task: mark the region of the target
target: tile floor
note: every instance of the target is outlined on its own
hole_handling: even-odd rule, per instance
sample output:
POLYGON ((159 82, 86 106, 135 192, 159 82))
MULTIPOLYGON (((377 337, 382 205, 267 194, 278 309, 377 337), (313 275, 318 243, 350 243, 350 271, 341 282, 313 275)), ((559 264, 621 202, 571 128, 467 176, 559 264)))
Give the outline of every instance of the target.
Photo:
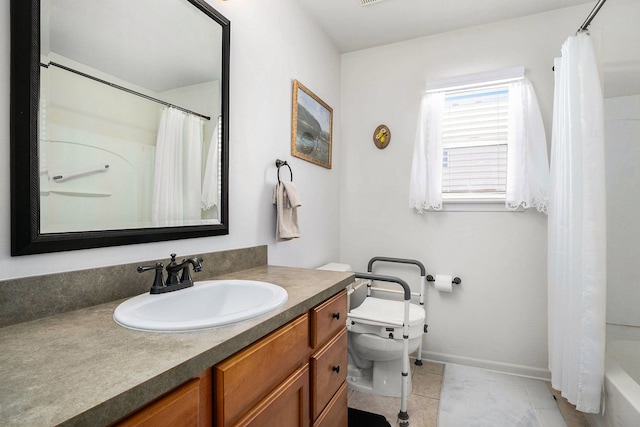
MULTIPOLYGON (((543 381, 499 373, 477 368, 452 364, 444 364, 424 361, 423 366, 415 366, 412 362, 412 374, 413 390, 407 401, 407 408, 410 418, 410 427, 566 427, 590 427, 583 416, 565 400, 556 394, 557 403, 548 384, 543 381)), ((370 411, 385 416, 392 427, 398 425, 397 414, 400 407, 400 398, 384 397, 350 390, 348 401, 349 407, 370 411)))
MULTIPOLYGON (((410 427, 436 427, 441 387, 445 364, 433 363, 424 361, 422 366, 416 366, 412 361, 411 365, 412 377, 412 391, 407 400, 407 411, 410 417, 410 427)), ((348 398, 348 406, 354 408, 384 415, 392 427, 397 425, 397 415, 400 409, 400 398, 386 397, 354 391, 350 391, 348 398)))

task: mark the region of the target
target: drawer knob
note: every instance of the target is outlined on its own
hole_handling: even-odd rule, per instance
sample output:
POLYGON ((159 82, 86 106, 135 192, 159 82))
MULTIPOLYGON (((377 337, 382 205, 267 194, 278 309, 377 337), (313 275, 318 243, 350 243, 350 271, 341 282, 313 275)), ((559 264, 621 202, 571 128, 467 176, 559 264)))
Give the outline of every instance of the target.
POLYGON ((340 319, 340 313, 338 312, 336 312, 332 314, 332 318, 334 318, 338 320, 340 319))
POLYGON ((332 372, 333 371, 337 373, 341 372, 340 371, 340 367, 338 364, 337 366, 333 366, 332 368, 332 372))

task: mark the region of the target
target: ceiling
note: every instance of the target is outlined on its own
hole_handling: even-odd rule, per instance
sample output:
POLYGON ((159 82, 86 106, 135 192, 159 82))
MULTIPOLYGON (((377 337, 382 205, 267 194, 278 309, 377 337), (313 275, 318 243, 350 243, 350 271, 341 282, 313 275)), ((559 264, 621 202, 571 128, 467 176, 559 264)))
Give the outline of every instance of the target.
MULTIPOLYGON (((573 0, 379 0, 364 6, 360 4, 361 0, 296 0, 334 43, 342 54, 349 52, 492 23, 584 4, 585 13, 575 17, 574 29, 578 30, 597 1, 573 0)), ((640 19, 640 0, 616 0, 605 3, 589 28, 606 33, 601 48, 605 97, 615 97, 640 93, 640 30, 637 24, 640 19)))
MULTIPOLYGON (((341 53, 348 52, 416 38, 519 17, 591 2, 595 5, 595 1, 575 0, 396 0, 381 0, 364 6, 360 6, 360 0, 297 0, 333 41, 341 53)), ((581 17, 577 17, 576 29, 582 24, 581 17)))

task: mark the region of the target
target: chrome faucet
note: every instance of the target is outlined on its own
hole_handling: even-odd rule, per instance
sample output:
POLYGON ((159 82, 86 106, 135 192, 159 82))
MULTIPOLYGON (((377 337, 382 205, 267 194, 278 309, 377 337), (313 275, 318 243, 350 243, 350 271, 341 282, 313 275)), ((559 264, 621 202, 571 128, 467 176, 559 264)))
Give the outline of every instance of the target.
POLYGON ((192 265, 194 272, 201 272, 202 266, 203 258, 196 258, 184 259, 179 263, 176 262, 176 254, 171 254, 171 262, 166 266, 167 276, 166 283, 164 280, 162 270, 164 266, 163 263, 157 263, 153 266, 140 266, 136 268, 139 273, 154 269, 155 273, 154 281, 150 290, 150 294, 160 294, 178 290, 193 286, 193 280, 190 273, 190 265, 192 265))

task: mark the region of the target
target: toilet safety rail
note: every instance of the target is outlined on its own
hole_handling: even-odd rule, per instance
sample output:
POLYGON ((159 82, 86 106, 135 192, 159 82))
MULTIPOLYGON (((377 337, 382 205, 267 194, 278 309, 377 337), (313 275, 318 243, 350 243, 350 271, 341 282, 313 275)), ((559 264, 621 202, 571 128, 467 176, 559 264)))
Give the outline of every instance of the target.
MULTIPOLYGON (((426 289, 427 282, 431 276, 426 276, 426 269, 423 263, 414 259, 392 257, 376 256, 371 258, 368 264, 368 271, 372 272, 374 263, 380 262, 416 265, 420 271, 420 292, 411 292, 411 295, 419 297, 419 303, 425 313, 424 319, 423 332, 426 333, 428 327, 427 323, 425 303, 426 289)), ((387 293, 401 293, 397 290, 380 287, 374 287, 371 283, 367 283, 367 296, 371 296, 372 290, 387 293)), ((422 358, 422 342, 421 340, 417 353, 415 363, 418 367, 423 365, 422 358)))
POLYGON ((359 273, 355 272, 355 277, 359 279, 364 279, 372 281, 380 281, 399 284, 403 289, 404 299, 404 313, 402 329, 403 337, 403 361, 402 374, 401 407, 398 416, 400 421, 399 425, 402 427, 409 427, 409 415, 407 411, 407 405, 409 373, 409 359, 408 355, 409 343, 409 316, 411 296, 411 290, 408 284, 403 280, 397 277, 374 274, 370 272, 366 273, 359 273))
POLYGON ((404 294, 404 300, 409 301, 411 298, 411 290, 408 284, 403 280, 397 277, 389 276, 374 274, 370 272, 366 273, 360 273, 356 272, 355 275, 356 278, 369 280, 374 281, 382 281, 392 283, 396 283, 400 285, 403 289, 402 293, 404 294))
POLYGON ((402 327, 409 324, 409 306, 411 298, 410 289, 409 285, 404 280, 392 276, 378 275, 370 273, 363 273, 355 272, 355 278, 361 280, 360 284, 354 288, 351 284, 347 286, 347 296, 354 292, 363 284, 370 284, 373 280, 399 284, 403 289, 403 291, 395 291, 404 294, 404 312, 401 320, 395 321, 386 320, 386 321, 372 319, 367 316, 354 315, 350 310, 350 302, 348 302, 349 311, 347 323, 355 321, 362 323, 390 327, 402 327))
MULTIPOLYGON (((377 256, 370 259, 367 270, 369 272, 373 272, 373 264, 377 262, 399 263, 416 265, 420 269, 421 283, 421 287, 420 292, 411 292, 410 290, 412 296, 418 296, 420 305, 424 305, 425 285, 425 277, 428 281, 428 276, 426 276, 426 269, 420 261, 413 259, 377 256)), ((367 292, 367 296, 371 296, 371 290, 380 291, 390 293, 401 293, 398 291, 393 289, 381 288, 374 288, 369 282, 367 292)))
MULTIPOLYGON (((420 269, 421 283, 421 287, 420 292, 411 292, 411 296, 419 296, 420 305, 424 305, 425 287, 427 282, 435 282, 435 278, 431 275, 427 275, 425 267, 420 261, 414 259, 387 257, 378 256, 371 258, 368 264, 368 272, 372 272, 374 262, 384 262, 408 264, 416 265, 420 269)), ((370 282, 367 283, 363 283, 357 286, 354 290, 363 284, 367 284, 368 288, 367 292, 367 296, 371 296, 371 289, 389 293, 402 293, 394 289, 380 288, 374 288, 370 282)), ((461 284, 461 279, 458 277, 454 277, 451 282, 457 285, 461 284)))
POLYGON ((372 258, 371 258, 368 264, 368 272, 372 272, 373 264, 378 261, 383 262, 402 263, 407 264, 411 264, 415 265, 419 267, 421 276, 426 276, 426 270, 423 264, 419 261, 412 259, 401 258, 385 257, 377 256, 372 258))

